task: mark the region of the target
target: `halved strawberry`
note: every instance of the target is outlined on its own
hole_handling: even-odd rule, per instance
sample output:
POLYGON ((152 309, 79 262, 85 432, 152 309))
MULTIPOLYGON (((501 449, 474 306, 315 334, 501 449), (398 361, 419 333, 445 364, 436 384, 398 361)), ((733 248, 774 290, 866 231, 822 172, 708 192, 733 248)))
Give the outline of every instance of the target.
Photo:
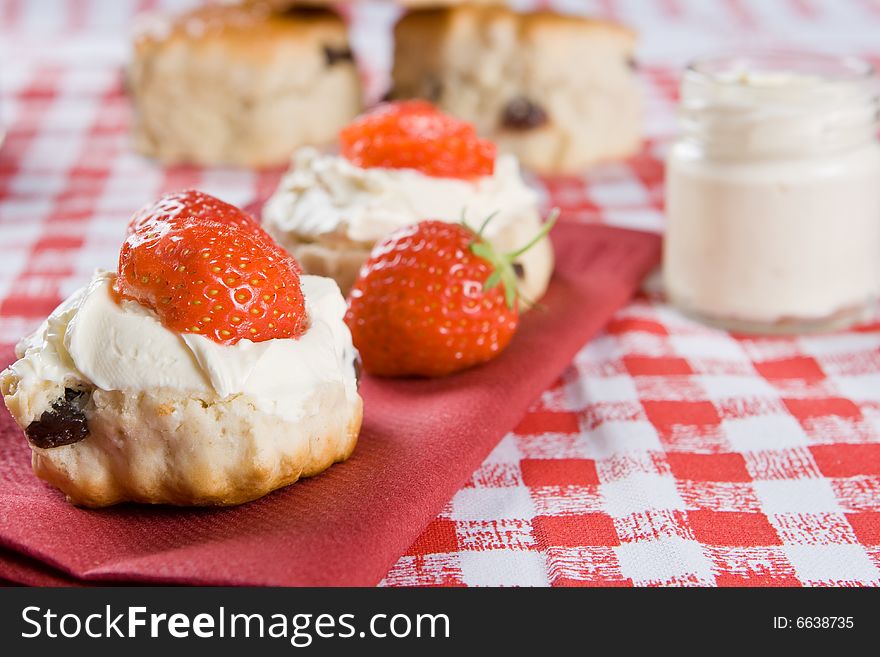
POLYGON ((472 125, 444 113, 426 101, 412 100, 380 105, 357 119, 339 133, 340 153, 352 163, 363 168, 380 167, 398 169, 413 169, 430 176, 469 179, 493 174, 497 147, 492 142, 479 138, 472 125))
POLYGON ((257 342, 275 338, 298 338, 308 327, 297 262, 273 242, 252 220, 232 206, 207 195, 186 191, 186 197, 163 197, 150 212, 141 211, 132 222, 131 231, 120 252, 116 290, 122 298, 133 299, 156 312, 165 326, 176 332, 202 334, 221 344, 234 344, 244 338, 257 342), (197 197, 197 204, 188 202, 197 197))
POLYGON ((240 209, 215 197, 198 190, 189 189, 165 194, 155 201, 144 206, 133 215, 128 227, 128 234, 133 233, 147 224, 161 222, 177 224, 189 221, 198 221, 237 226, 247 230, 262 230, 258 222, 252 217, 240 209))

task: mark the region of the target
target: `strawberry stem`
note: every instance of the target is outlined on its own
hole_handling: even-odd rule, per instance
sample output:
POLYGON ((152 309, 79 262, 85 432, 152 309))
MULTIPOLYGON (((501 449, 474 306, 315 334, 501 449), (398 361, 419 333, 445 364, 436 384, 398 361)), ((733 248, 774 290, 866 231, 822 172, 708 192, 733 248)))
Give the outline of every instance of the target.
POLYGON ((560 214, 560 210, 558 208, 554 208, 543 225, 540 231, 524 246, 512 252, 506 254, 504 256, 512 259, 521 255, 530 249, 542 239, 547 236, 555 224, 560 214))
POLYGON ((517 279, 514 267, 514 260, 523 254, 548 235, 558 219, 560 213, 558 208, 554 208, 537 234, 528 243, 512 252, 497 254, 489 242, 483 239, 483 233, 488 224, 499 212, 494 212, 485 219, 476 235, 476 239, 470 246, 471 251, 477 256, 486 260, 492 265, 493 271, 483 284, 483 291, 489 291, 501 283, 504 288, 505 300, 509 308, 513 309, 519 296, 517 288, 517 279))
POLYGON ((498 285, 501 281, 501 270, 497 269, 487 278, 484 284, 483 290, 486 291, 490 290, 498 285))
POLYGON ((488 215, 482 224, 477 232, 478 237, 482 237, 485 230, 488 226, 492 219, 496 217, 500 212, 496 210, 488 215))

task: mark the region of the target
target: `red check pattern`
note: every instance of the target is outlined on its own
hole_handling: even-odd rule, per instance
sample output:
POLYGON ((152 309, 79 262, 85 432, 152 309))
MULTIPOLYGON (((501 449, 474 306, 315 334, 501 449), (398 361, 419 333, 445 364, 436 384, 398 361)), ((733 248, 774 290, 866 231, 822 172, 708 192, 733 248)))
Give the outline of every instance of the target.
MULTIPOLYGON (((704 327, 681 317, 650 291, 619 312, 603 334, 585 346, 554 386, 547 390, 387 575, 384 585, 543 585, 566 586, 700 585, 880 585, 880 322, 847 332, 797 338, 748 339, 704 327)), ((248 172, 225 169, 161 168, 132 154, 128 141, 129 110, 121 85, 125 30, 135 12, 179 3, 151 1, 0 0, 0 118, 7 134, 0 155, 0 346, 4 353, 98 266, 112 268, 130 212, 162 191, 194 185, 241 205, 272 190, 279 171, 248 172)), ((880 8, 869 0, 717 0, 629 0, 525 2, 516 5, 545 4, 617 17, 640 30, 649 140, 641 156, 579 176, 535 181, 548 206, 561 206, 565 220, 602 222, 662 231, 662 155, 674 128, 675 75, 683 59, 731 44, 800 46, 877 57, 880 8)), ((387 76, 387 45, 382 36, 395 11, 386 4, 361 3, 348 8, 371 96, 380 94, 387 76)))

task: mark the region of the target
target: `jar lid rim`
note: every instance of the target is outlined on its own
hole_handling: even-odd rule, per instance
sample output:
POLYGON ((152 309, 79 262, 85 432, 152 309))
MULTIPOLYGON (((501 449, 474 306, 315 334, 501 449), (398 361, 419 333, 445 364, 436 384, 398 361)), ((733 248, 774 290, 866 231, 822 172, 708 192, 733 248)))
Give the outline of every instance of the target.
POLYGON ((790 72, 820 77, 833 81, 870 81, 876 78, 876 71, 869 61, 858 57, 835 55, 806 51, 772 49, 774 50, 745 50, 724 52, 692 60, 686 67, 685 72, 686 77, 700 79, 717 84, 738 84, 739 80, 729 74, 739 72, 785 73, 790 72))

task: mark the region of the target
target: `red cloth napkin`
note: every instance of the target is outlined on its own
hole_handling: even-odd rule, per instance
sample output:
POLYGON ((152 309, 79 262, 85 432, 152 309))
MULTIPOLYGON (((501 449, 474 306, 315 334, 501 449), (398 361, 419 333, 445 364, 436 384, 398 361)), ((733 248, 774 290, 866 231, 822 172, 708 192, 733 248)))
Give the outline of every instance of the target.
POLYGON ((30 449, 6 410, 0 411, 0 547, 0 579, 33 584, 58 584, 77 580, 173 583, 207 585, 375 585, 507 432, 513 429, 532 401, 560 375, 577 352, 633 294, 645 274, 659 262, 659 236, 602 226, 561 223, 553 232, 558 267, 541 308, 526 314, 510 347, 495 362, 440 380, 382 380, 365 377, 361 385, 366 411, 360 441, 352 458, 320 475, 239 507, 220 509, 189 509, 124 505, 98 511, 71 507, 59 492, 36 479, 30 468, 30 449))

